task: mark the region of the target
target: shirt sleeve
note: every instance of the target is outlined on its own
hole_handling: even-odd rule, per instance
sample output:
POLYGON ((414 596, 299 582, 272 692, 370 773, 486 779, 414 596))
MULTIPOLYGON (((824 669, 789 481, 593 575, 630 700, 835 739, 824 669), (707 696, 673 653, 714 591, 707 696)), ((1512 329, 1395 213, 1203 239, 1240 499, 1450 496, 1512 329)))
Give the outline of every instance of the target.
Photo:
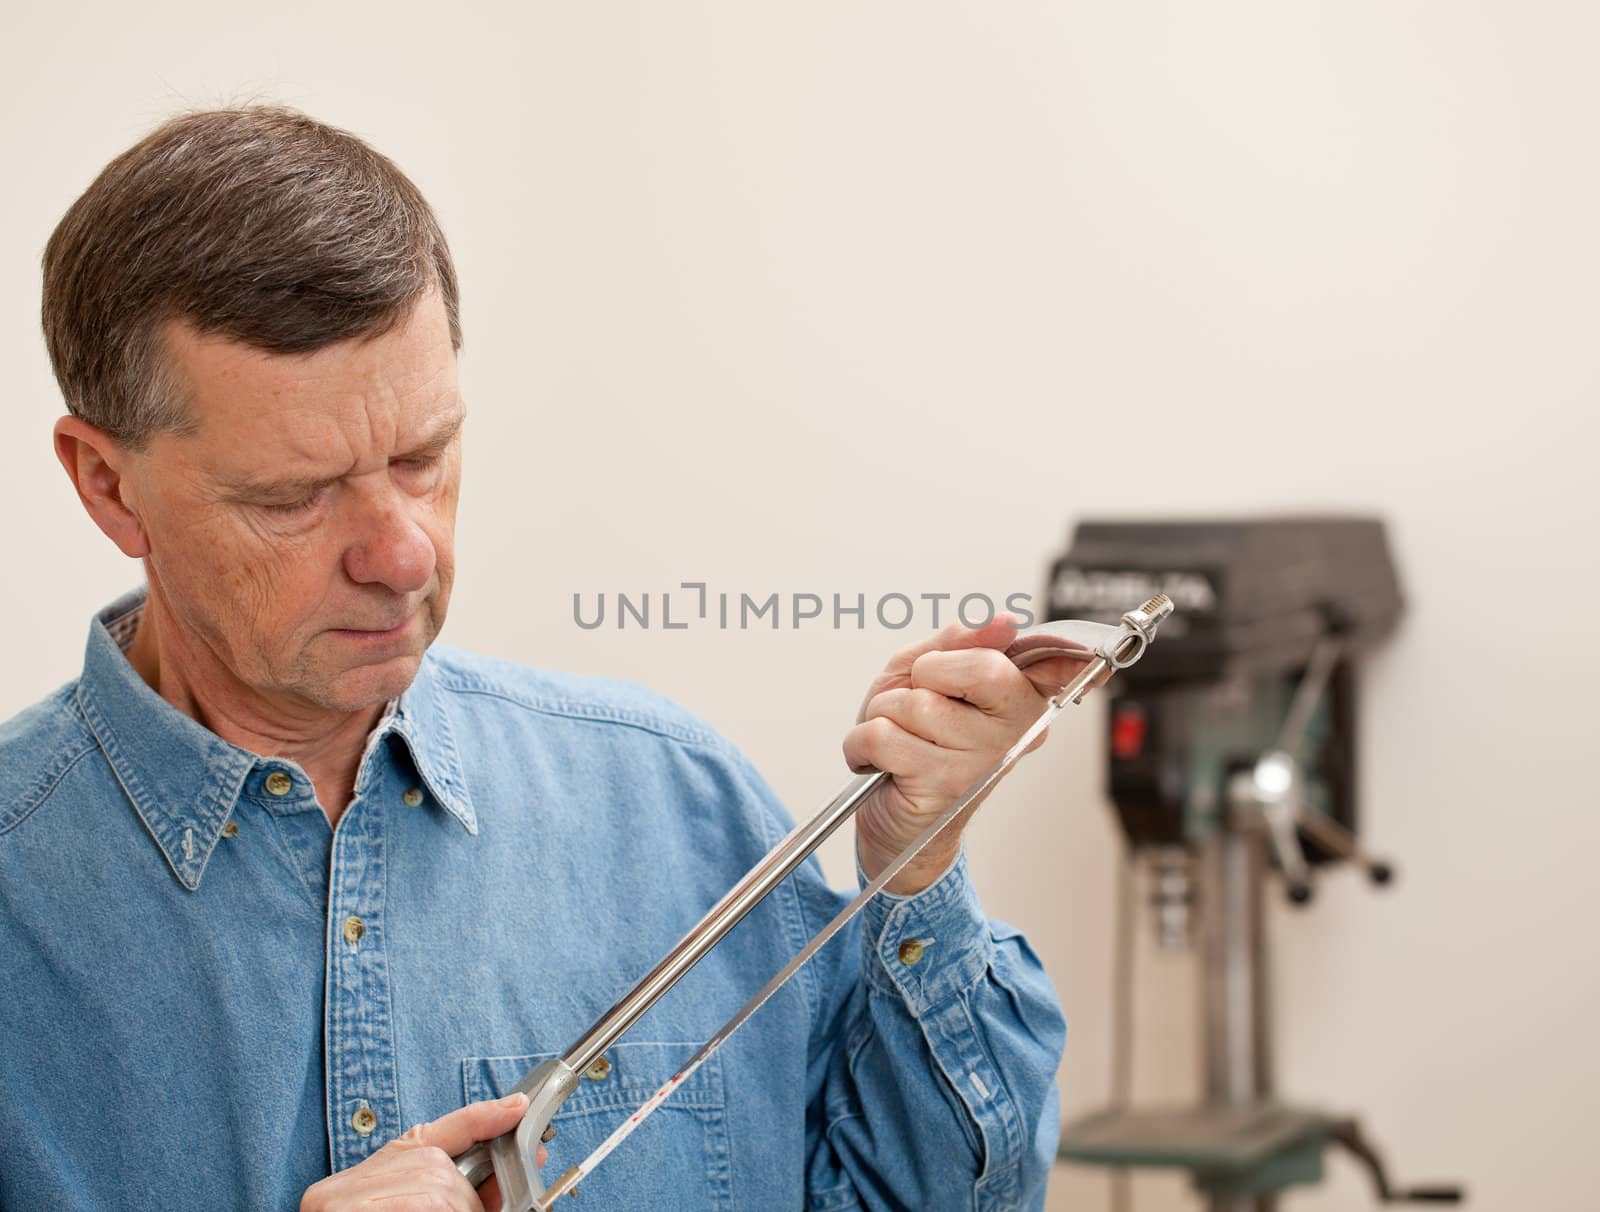
MULTIPOLYGON (((848 929, 822 949, 809 966, 815 1011, 808 1052, 807 1207, 811 1212, 838 1212, 845 1209, 973 1209, 979 1212, 1041 1207, 1060 1132, 1055 1075, 1066 1038, 1059 999, 1032 949, 1018 931, 984 916, 963 853, 939 879, 914 897, 878 892, 848 929)), ((813 857, 794 876, 807 938, 820 929, 852 896, 832 890, 813 857)), ((753 767, 754 785, 787 829, 788 815, 753 767)))

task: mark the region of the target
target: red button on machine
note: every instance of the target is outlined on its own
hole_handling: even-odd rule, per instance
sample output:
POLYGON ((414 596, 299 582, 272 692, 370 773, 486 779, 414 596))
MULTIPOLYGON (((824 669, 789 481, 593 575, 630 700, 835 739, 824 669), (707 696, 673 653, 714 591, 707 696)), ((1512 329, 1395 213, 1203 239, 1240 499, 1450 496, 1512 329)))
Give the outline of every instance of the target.
POLYGON ((1138 757, 1142 751, 1148 731, 1146 715, 1139 707, 1129 705, 1117 708, 1113 716, 1111 731, 1112 754, 1119 760, 1127 760, 1138 757))

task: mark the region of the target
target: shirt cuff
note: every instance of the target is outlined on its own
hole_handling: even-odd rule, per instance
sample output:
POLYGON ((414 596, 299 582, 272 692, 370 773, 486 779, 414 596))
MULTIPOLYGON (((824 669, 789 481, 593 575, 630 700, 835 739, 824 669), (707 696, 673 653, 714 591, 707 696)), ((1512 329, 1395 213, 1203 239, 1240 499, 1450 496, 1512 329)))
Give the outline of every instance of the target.
MULTIPOLYGON (((919 1018, 967 992, 984 976, 993 957, 994 945, 988 922, 970 878, 964 849, 944 875, 918 894, 903 896, 880 890, 863 908, 863 968, 870 987, 902 998, 914 1017, 919 1018)), ((857 863, 859 886, 871 883, 857 863)))

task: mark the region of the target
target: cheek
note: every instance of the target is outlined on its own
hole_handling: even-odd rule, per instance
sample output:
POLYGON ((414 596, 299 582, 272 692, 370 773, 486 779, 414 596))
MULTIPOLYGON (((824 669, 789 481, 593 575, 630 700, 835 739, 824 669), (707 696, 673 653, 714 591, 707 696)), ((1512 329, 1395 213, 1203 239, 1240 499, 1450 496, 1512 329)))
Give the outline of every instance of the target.
POLYGON ((433 519, 424 527, 433 548, 439 575, 443 578, 453 571, 454 555, 454 532, 453 517, 446 519, 433 519))
POLYGON ((340 593, 342 547, 333 528, 327 526, 292 536, 273 536, 256 548, 240 569, 240 580, 254 603, 262 633, 290 640, 302 639, 328 625, 327 614, 342 603, 340 593))
POLYGON ((182 598, 210 624, 210 629, 252 648, 273 647, 271 637, 293 635, 299 623, 313 615, 325 600, 337 565, 337 554, 325 550, 328 541, 314 529, 301 534, 275 534, 233 516, 214 516, 197 520, 172 533, 160 549, 159 570, 171 596, 182 598))
POLYGON ((433 546, 441 586, 448 587, 453 573, 454 561, 453 545, 456 510, 459 497, 459 463, 454 473, 432 498, 427 516, 419 521, 433 546))

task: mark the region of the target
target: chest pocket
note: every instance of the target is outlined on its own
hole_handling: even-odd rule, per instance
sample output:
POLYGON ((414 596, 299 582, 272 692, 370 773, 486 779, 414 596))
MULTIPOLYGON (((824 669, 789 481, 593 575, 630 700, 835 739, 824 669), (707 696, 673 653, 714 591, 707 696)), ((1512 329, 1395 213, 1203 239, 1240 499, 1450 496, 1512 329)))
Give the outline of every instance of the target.
MULTIPOLYGON (((729 1151, 724 1114, 724 1091, 720 1056, 712 1056, 580 1186, 584 1205, 596 1209, 657 1209, 680 1212, 696 1208, 723 1209, 732 1208, 729 1151)), ((542 1174, 547 1184, 584 1158, 691 1057, 698 1044, 670 1042, 622 1042, 613 1046, 582 1081, 552 1120, 557 1135, 547 1144, 548 1160, 542 1174)), ((464 1094, 467 1101, 495 1100, 510 1092, 531 1067, 558 1053, 539 1053, 517 1056, 467 1057, 462 1060, 464 1094)))

